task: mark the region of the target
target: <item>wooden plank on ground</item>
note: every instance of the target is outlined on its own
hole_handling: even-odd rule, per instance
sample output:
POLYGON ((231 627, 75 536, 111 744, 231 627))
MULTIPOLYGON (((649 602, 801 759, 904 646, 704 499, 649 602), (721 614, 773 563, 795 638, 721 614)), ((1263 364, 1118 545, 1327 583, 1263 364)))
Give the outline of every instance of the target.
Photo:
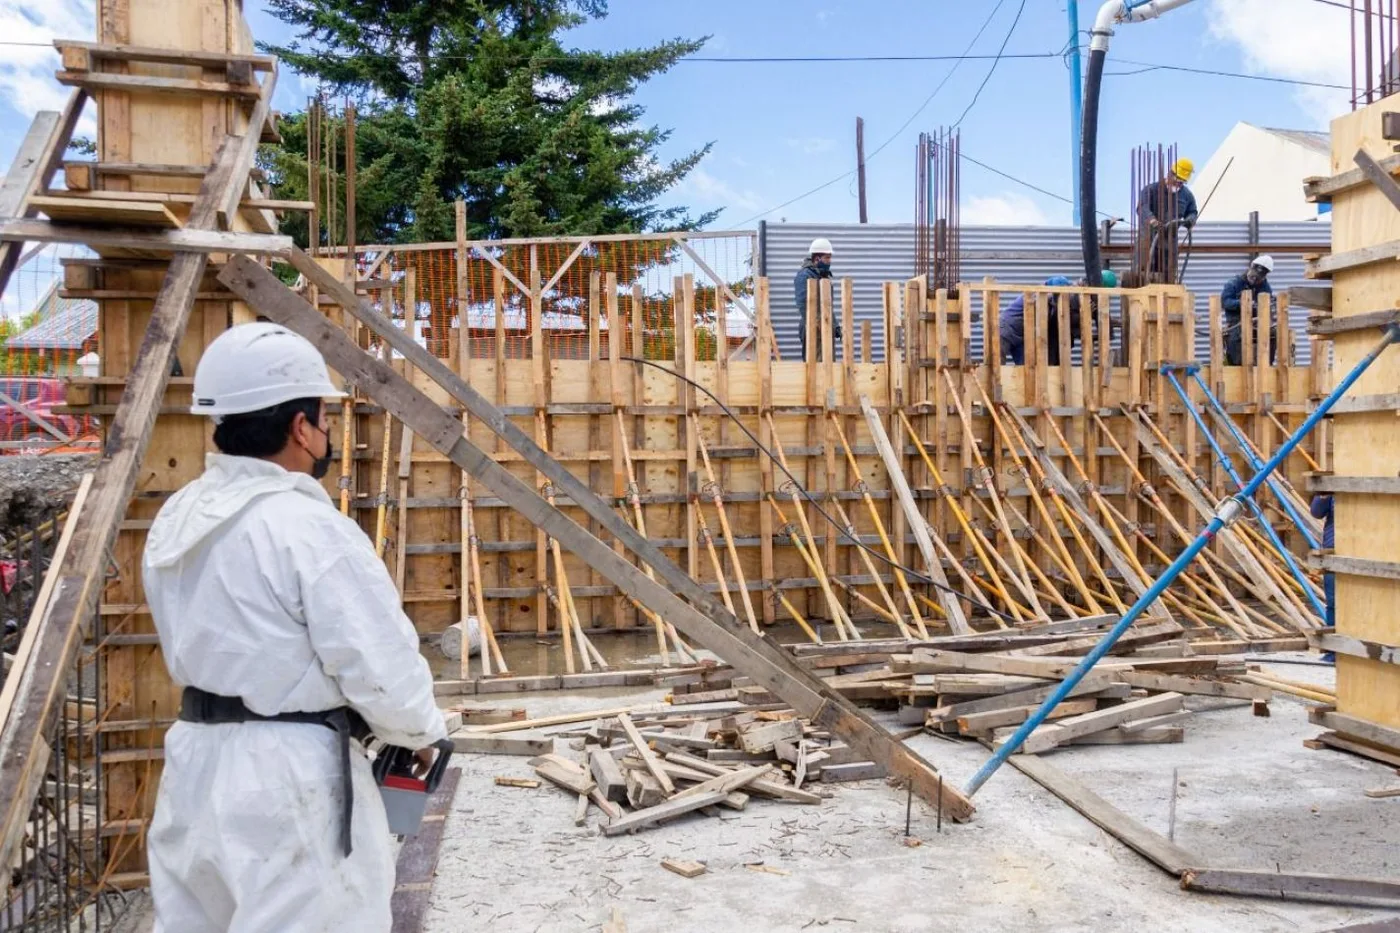
POLYGON ((616 759, 612 754, 596 748, 589 752, 590 770, 600 792, 608 800, 620 802, 626 799, 626 783, 616 759))
POLYGON ((1184 890, 1270 898, 1385 907, 1400 910, 1400 882, 1388 879, 1351 878, 1316 874, 1198 868, 1191 868, 1182 875, 1181 885, 1184 890))
POLYGON ((1400 730, 1387 727, 1332 710, 1317 709, 1310 712, 1309 720, 1346 736, 1356 738, 1392 751, 1400 752, 1400 730))
POLYGON ((675 793, 675 787, 654 753, 649 746, 647 740, 642 737, 628 714, 624 713, 618 716, 618 721, 631 744, 646 765, 647 769, 656 779, 665 793, 669 796, 675 793))
POLYGON ((1097 795, 1084 784, 1043 759, 1028 755, 1013 755, 1007 760, 1011 765, 1038 783, 1097 825, 1168 873, 1178 875, 1202 861, 1173 842, 1134 819, 1097 795))
POLYGON ((529 737, 478 735, 463 731, 458 731, 451 736, 455 752, 462 753, 493 755, 536 756, 550 753, 553 749, 553 739, 545 737, 529 737))
POLYGON ((1184 696, 1176 693, 1166 693, 1129 702, 1073 717, 1066 718, 1056 723, 1043 725, 1030 732, 1022 746, 1022 754, 1035 754, 1052 749, 1069 741, 1109 729, 1130 721, 1175 711, 1183 708, 1184 696))
POLYGON ((644 828, 653 824, 717 804, 729 796, 725 791, 711 791, 693 796, 673 798, 663 803, 626 815, 603 826, 603 833, 608 836, 614 836, 644 828))
POLYGON ((707 872, 707 866, 699 861, 670 858, 663 858, 660 865, 667 870, 686 878, 693 878, 707 872))
POLYGON ((449 767, 435 792, 430 796, 422 825, 418 833, 407 838, 399 852, 395 872, 395 889, 391 897, 392 933, 421 933, 426 920, 446 821, 461 778, 461 769, 449 767))

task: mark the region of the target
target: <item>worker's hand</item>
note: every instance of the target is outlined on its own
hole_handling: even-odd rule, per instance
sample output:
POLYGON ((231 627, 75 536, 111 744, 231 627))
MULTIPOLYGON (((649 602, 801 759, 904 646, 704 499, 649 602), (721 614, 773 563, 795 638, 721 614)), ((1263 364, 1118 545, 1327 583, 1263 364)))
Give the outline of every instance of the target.
POLYGON ((416 761, 414 768, 414 776, 420 778, 427 774, 435 760, 438 751, 434 746, 430 746, 417 750, 414 754, 416 761))
POLYGON ((1155 217, 1151 217, 1148 222, 1150 228, 1156 228, 1159 224, 1159 220, 1155 217))

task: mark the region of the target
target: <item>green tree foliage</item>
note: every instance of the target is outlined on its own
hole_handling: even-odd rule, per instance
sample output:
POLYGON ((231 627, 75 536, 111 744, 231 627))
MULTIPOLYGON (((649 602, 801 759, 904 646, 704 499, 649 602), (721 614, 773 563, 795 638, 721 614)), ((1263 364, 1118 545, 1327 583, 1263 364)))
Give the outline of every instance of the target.
MULTIPOLYGON (((465 200, 470 239, 693 229, 713 220, 717 212, 693 217, 685 207, 661 208, 656 201, 686 176, 710 150, 708 144, 666 164, 656 157, 671 132, 643 123, 644 111, 631 98, 641 84, 701 47, 705 40, 675 39, 651 48, 609 53, 564 48, 560 38, 571 27, 606 14, 606 0, 268 0, 270 12, 299 31, 291 45, 266 47, 293 69, 357 101, 357 242, 437 242, 454 237, 454 200, 465 200)), ((263 161, 283 197, 307 198, 306 116, 298 113, 282 120, 282 146, 265 150, 263 161)), ((286 222, 286 231, 306 242, 307 218, 295 215, 286 222)), ((343 171, 343 150, 337 160, 337 173, 343 171)))
POLYGON ((9 339, 25 332, 38 323, 39 315, 38 311, 31 311, 21 316, 15 317, 0 316, 0 376, 32 375, 40 373, 43 369, 38 353, 21 349, 12 349, 8 347, 9 339))

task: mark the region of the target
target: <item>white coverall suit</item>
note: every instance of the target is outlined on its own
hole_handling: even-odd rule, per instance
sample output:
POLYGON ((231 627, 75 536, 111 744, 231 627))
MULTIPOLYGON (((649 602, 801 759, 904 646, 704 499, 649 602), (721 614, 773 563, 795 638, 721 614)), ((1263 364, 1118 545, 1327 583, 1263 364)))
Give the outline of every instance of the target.
MULTIPOLYGON (((177 684, 243 700, 258 715, 352 707, 385 743, 419 750, 446 736, 443 718, 434 700, 431 674, 391 579, 363 531, 337 510, 318 481, 259 459, 209 454, 205 474, 172 497, 153 522, 143 559, 144 587, 169 671, 177 684)), ((207 724, 177 722, 166 736, 164 766, 147 850, 159 933, 388 933, 394 876, 393 843, 367 758, 352 745, 353 853, 345 856, 341 837, 342 773, 337 733, 323 725, 274 722, 207 724)))

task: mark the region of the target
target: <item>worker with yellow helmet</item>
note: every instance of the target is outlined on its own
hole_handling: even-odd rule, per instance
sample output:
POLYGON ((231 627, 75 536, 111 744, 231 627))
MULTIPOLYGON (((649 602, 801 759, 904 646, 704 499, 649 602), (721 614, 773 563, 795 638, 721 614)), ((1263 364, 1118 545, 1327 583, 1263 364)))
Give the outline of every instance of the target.
POLYGON ((1141 241, 1138 262, 1145 260, 1151 276, 1156 281, 1173 281, 1175 276, 1178 227, 1192 228, 1197 221, 1199 212, 1195 198, 1187 185, 1194 172, 1194 164, 1189 158, 1178 158, 1163 179, 1148 183, 1139 194, 1137 206, 1141 241))

